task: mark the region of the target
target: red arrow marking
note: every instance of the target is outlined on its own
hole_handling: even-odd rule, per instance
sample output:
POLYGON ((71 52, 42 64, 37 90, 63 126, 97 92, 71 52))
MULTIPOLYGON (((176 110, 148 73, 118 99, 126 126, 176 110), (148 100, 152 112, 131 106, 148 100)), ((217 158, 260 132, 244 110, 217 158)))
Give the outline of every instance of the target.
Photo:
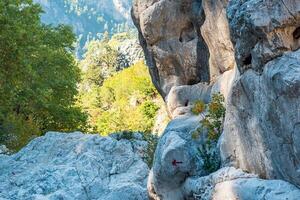
POLYGON ((177 166, 177 164, 182 164, 184 162, 180 161, 176 161, 175 158, 172 162, 173 167, 174 166, 177 166))

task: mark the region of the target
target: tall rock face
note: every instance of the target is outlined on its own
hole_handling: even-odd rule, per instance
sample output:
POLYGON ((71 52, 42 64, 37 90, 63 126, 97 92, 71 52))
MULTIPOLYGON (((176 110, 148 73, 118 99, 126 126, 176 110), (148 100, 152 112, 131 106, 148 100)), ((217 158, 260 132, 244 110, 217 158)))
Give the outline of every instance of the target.
POLYGON ((281 57, 277 58, 269 62, 264 66, 262 75, 260 75, 252 69, 248 69, 240 78, 233 88, 232 93, 228 101, 227 112, 224 133, 224 141, 222 141, 222 146, 223 158, 225 163, 230 162, 235 166, 247 171, 258 174, 263 178, 276 179, 283 179, 300 186, 300 173, 299 169, 300 165, 300 104, 300 49, 299 51, 286 53, 281 57))
MULTIPOLYGON (((171 115, 174 119, 160 139, 148 185, 150 194, 153 199, 167 200, 194 199, 214 199, 218 200, 231 199, 298 199, 300 183, 300 52, 300 1, 296 0, 182 0, 178 1, 158 0, 135 0, 132 13, 134 21, 140 33, 140 40, 145 52, 153 81, 165 100, 171 115), (194 125, 189 124, 194 117, 189 114, 194 101, 199 99, 209 103, 211 95, 216 92, 220 92, 225 96, 226 106, 226 114, 223 133, 219 141, 216 152, 219 150, 223 168, 209 175, 201 168, 204 158, 196 154, 196 147, 207 139, 204 133, 200 141, 191 141, 194 125), (172 167, 172 161, 177 160, 176 156, 184 163, 172 167), (240 170, 252 174, 240 174, 240 170), (175 122, 181 125, 173 127, 175 122), (179 116, 185 114, 185 119, 179 116)), ((200 128, 202 123, 196 122, 200 128)))
POLYGON ((144 49, 154 84, 163 96, 166 97, 173 86, 188 85, 192 85, 201 82, 209 83, 223 72, 233 68, 235 64, 233 47, 230 40, 228 24, 226 18, 226 10, 227 0, 210 0, 208 1, 194 0, 170 1, 166 0, 134 0, 132 13, 134 22, 138 29, 140 34, 140 40, 144 49))
POLYGON ((300 28, 300 1, 295 0, 287 1, 275 1, 271 0, 263 1, 247 0, 249 1, 232 1, 228 8, 229 21, 236 52, 236 58, 241 75, 233 87, 228 103, 222 148, 224 163, 228 162, 244 170, 255 173, 264 178, 283 179, 300 186, 300 124, 300 50, 293 51, 300 48, 300 28))

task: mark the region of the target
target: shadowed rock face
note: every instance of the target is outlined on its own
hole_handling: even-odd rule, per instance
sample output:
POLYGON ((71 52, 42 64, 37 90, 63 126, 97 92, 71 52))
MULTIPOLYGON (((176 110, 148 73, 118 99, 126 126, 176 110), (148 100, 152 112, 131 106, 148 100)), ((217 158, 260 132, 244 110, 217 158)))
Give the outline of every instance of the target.
POLYGON ((230 40, 228 24, 226 20, 226 0, 212 0, 208 1, 194 0, 171 1, 165 0, 135 0, 132 12, 133 19, 140 33, 140 40, 145 52, 153 82, 163 97, 166 97, 173 86, 188 85, 192 85, 201 82, 209 83, 226 70, 233 68, 235 64, 234 57, 233 48, 230 40))

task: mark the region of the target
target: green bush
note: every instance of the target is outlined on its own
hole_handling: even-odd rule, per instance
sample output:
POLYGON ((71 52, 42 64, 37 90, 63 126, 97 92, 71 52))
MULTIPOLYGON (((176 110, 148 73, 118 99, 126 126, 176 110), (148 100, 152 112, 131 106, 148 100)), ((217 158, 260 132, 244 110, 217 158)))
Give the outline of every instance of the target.
POLYGON ((0 132, 5 133, 7 134, 4 134, 0 135, 0 143, 4 143, 10 150, 17 151, 21 149, 23 147, 34 138, 41 135, 41 131, 38 126, 34 121, 31 116, 26 119, 22 118, 22 116, 13 114, 14 113, 10 113, 5 120, 2 121, 0 128, 0 132))
POLYGON ((202 101, 200 100, 196 101, 193 108, 192 107, 192 112, 197 115, 207 110, 207 114, 206 114, 204 119, 201 121, 202 127, 202 128, 197 130, 193 132, 192 137, 195 138, 197 137, 197 133, 198 133, 204 130, 203 129, 207 130, 208 134, 208 139, 213 141, 217 141, 222 132, 223 127, 223 123, 226 111, 224 101, 224 97, 221 93, 217 93, 212 95, 212 99, 210 103, 207 105, 202 101))
POLYGON ((224 96, 219 93, 213 94, 211 102, 207 105, 198 100, 193 109, 197 111, 192 113, 198 114, 207 110, 207 113, 205 117, 201 122, 201 127, 194 131, 191 135, 192 139, 198 139, 201 133, 206 131, 208 135, 207 141, 200 147, 198 148, 200 156, 203 160, 203 167, 207 172, 211 173, 219 169, 220 165, 220 159, 216 148, 218 140, 223 130, 223 124, 225 116, 226 109, 225 108, 224 96))
POLYGON ((149 167, 151 168, 153 164, 155 151, 158 143, 158 139, 159 139, 157 135, 153 134, 146 133, 144 134, 143 135, 143 139, 148 142, 147 150, 145 160, 149 167))
POLYGON ((214 94, 213 94, 211 102, 208 105, 208 113, 205 118, 202 122, 203 127, 207 129, 209 139, 212 140, 217 141, 219 138, 222 132, 223 127, 223 123, 226 111, 224 103, 224 97, 222 94, 218 93, 214 94))
POLYGON ((221 163, 220 158, 216 149, 216 142, 214 142, 208 141, 208 142, 202 145, 198 148, 198 151, 200 155, 203 160, 203 168, 209 173, 211 173, 217 171, 220 167, 221 163))

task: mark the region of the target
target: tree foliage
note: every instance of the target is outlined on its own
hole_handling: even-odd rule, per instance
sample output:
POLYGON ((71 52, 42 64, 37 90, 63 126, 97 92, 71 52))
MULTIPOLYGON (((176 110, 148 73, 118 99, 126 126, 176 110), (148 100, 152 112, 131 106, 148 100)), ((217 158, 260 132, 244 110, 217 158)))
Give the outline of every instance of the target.
POLYGON ((106 31, 102 40, 91 40, 86 47, 86 54, 85 52, 84 57, 80 62, 80 67, 84 73, 83 74, 83 81, 86 83, 82 84, 86 87, 98 86, 102 86, 104 80, 110 77, 116 72, 120 70, 118 67, 118 58, 119 54, 117 49, 121 44, 124 40, 130 39, 134 37, 131 33, 124 33, 114 34, 110 39, 109 33, 106 31))
POLYGON ((74 50, 73 45, 76 39, 70 27, 61 25, 56 27, 45 25, 40 22, 41 7, 30 0, 7 0, 5 1, 0 1, 0 103, 0 141, 6 143, 10 148, 18 149, 33 137, 49 130, 71 131, 71 130, 84 128, 86 119, 86 115, 82 113, 79 107, 74 106, 77 89, 77 85, 80 79, 80 71, 76 64, 72 51, 74 50))
POLYGON ((163 104, 156 90, 152 84, 147 68, 142 61, 135 65, 114 74, 103 82, 103 84, 100 88, 95 86, 87 87, 80 92, 80 103, 89 114, 90 116, 89 121, 94 129, 92 130, 103 135, 106 135, 113 132, 117 132, 126 130, 129 131, 134 131, 151 132, 158 109, 163 104))

